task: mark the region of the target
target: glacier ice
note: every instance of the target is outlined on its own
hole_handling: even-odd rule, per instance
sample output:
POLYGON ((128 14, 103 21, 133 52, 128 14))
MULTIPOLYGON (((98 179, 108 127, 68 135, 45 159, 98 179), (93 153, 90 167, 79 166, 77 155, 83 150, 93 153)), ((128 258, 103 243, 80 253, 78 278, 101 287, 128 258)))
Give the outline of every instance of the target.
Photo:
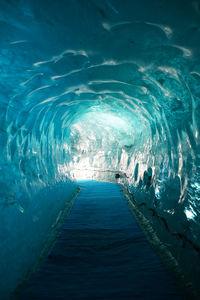
POLYGON ((5 279, 0 282, 1 293, 6 297, 15 289, 38 256, 43 246, 44 237, 48 235, 60 212, 71 198, 76 188, 75 180, 81 178, 92 178, 108 181, 115 180, 116 172, 122 175, 117 180, 126 186, 134 195, 135 201, 151 222, 159 237, 177 259, 195 290, 198 286, 200 239, 199 217, 200 213, 200 141, 199 137, 200 123, 200 106, 199 19, 200 7, 199 2, 157 0, 149 1, 115 0, 92 1, 64 0, 58 1, 34 0, 4 1, 0 3, 1 34, 0 63, 0 83, 1 87, 0 114, 0 200, 1 208, 0 277, 5 279))

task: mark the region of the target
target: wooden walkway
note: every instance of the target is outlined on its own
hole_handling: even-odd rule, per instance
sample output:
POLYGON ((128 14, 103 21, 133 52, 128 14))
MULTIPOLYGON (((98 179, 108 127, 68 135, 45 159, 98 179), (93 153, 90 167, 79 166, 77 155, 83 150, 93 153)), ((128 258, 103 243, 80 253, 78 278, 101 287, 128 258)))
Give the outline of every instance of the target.
POLYGON ((121 194, 119 185, 90 181, 88 182, 80 182, 82 189, 73 206, 71 212, 64 225, 61 233, 48 257, 40 269, 33 277, 21 298, 25 300, 32 299, 38 300, 69 299, 69 300, 76 299, 94 300, 99 299, 113 300, 122 299, 155 299, 159 300, 168 299, 180 299, 179 294, 160 261, 154 253, 141 230, 136 223, 123 195, 121 194))

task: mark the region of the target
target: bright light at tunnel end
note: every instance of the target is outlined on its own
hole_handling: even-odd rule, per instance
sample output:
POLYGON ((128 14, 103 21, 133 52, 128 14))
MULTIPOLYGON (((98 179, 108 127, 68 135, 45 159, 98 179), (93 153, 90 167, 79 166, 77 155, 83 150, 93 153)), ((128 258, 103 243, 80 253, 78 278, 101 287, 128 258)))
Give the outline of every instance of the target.
POLYGON ((119 153, 121 153, 120 169, 121 171, 126 169, 127 158, 123 159, 127 155, 123 147, 127 147, 133 143, 135 131, 134 124, 133 122, 125 112, 116 110, 115 112, 111 112, 99 111, 99 106, 96 111, 89 112, 81 115, 81 117, 76 119, 71 127, 71 133, 70 137, 71 143, 71 151, 72 159, 68 166, 70 170, 71 178, 76 180, 97 179, 102 180, 106 178, 110 180, 114 177, 114 173, 119 171, 118 158, 119 153))

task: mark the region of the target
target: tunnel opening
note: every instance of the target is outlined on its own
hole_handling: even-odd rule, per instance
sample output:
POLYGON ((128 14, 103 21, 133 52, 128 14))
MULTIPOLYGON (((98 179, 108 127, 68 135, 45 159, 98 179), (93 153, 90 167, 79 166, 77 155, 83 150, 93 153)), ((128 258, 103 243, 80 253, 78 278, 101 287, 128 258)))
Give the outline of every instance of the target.
POLYGON ((130 199, 130 204, 137 208, 150 224, 162 243, 170 254, 193 298, 199 299, 200 249, 199 207, 200 191, 200 100, 199 89, 200 77, 199 54, 199 1, 140 1, 127 0, 125 6, 122 0, 85 1, 63 0, 58 2, 45 0, 5 1, 0 2, 1 34, 0 65, 1 70, 0 79, 1 92, 0 107, 0 217, 1 221, 0 234, 1 238, 0 265, 0 293, 3 299, 8 299, 39 258, 48 238, 54 233, 59 222, 65 214, 65 210, 70 207, 77 190, 77 179, 93 179, 110 182, 121 183, 130 199))
POLYGON ((69 165, 67 167, 70 171, 70 175, 74 180, 87 179, 93 179, 101 181, 114 182, 118 181, 114 179, 126 178, 127 167, 130 163, 131 157, 131 148, 134 147, 134 141, 141 132, 139 132, 132 127, 136 125, 128 112, 118 108, 113 113, 112 106, 106 105, 106 109, 103 104, 96 107, 92 106, 87 113, 87 111, 78 116, 78 120, 75 119, 70 128, 69 139, 69 152, 71 157, 69 165), (115 174, 122 174, 120 176, 115 174))

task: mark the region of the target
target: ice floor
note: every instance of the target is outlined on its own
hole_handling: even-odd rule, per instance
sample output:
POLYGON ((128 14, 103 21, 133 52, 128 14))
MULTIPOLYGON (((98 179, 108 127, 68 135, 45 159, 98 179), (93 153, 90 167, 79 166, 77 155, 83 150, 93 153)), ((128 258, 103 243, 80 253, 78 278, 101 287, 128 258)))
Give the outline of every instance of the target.
POLYGON ((41 300, 48 299, 89 299, 93 300, 98 299, 176 299, 180 299, 179 293, 168 274, 148 243, 143 233, 136 223, 123 195, 120 192, 120 186, 115 184, 103 183, 92 181, 83 181, 79 183, 82 189, 75 202, 70 215, 65 222, 60 235, 49 255, 40 269, 33 277, 21 298, 22 300, 33 299, 41 300))

